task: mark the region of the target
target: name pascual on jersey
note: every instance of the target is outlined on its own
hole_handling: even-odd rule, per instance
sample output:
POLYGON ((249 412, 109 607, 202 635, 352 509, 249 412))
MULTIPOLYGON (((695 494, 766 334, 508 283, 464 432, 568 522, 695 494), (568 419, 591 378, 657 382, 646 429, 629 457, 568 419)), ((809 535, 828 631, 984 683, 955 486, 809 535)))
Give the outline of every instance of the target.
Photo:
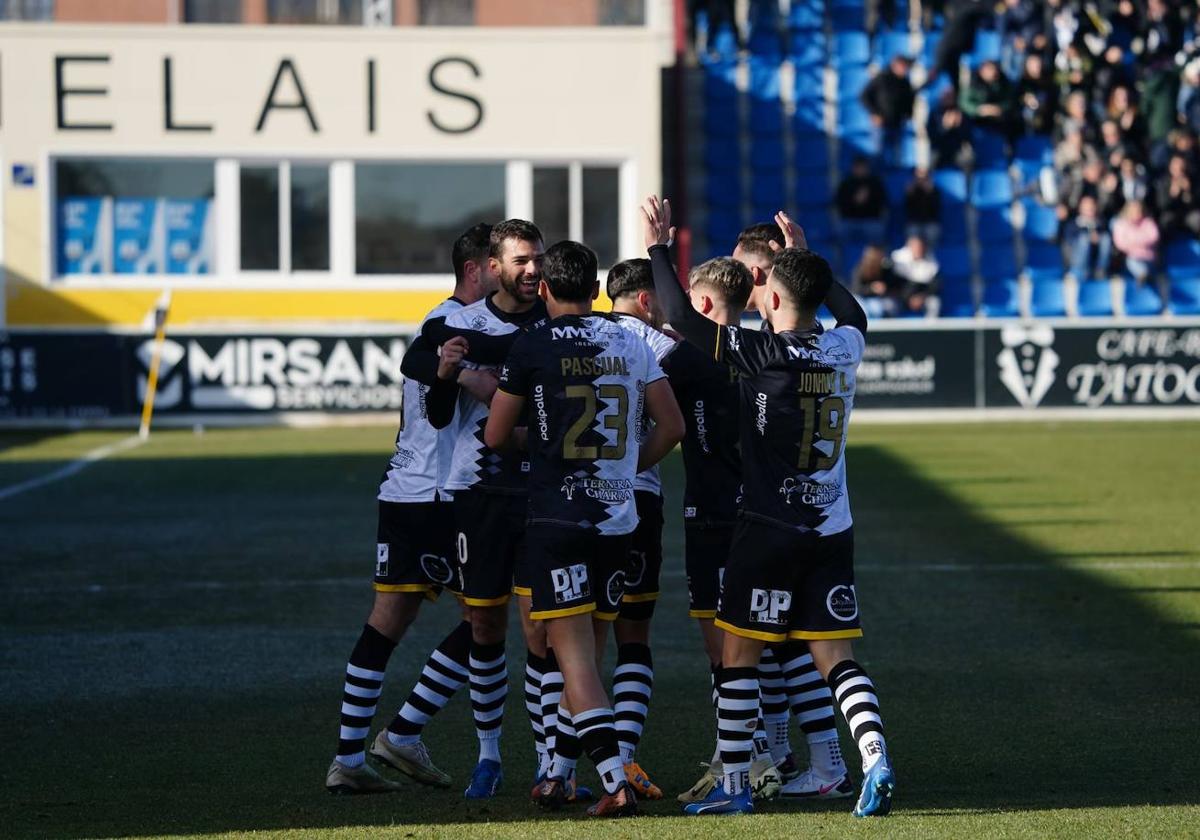
POLYGON ((564 376, 629 376, 628 363, 624 357, 616 356, 598 356, 596 357, 563 357, 560 361, 560 373, 564 376))

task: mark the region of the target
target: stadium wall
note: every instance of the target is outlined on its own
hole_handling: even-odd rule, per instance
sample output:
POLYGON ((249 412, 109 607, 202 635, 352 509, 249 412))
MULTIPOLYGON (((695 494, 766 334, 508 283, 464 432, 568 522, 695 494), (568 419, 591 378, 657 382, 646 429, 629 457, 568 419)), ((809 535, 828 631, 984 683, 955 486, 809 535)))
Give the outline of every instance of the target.
POLYGON ((171 321, 174 327, 258 330, 413 323, 446 294, 449 244, 459 231, 480 219, 519 216, 545 222, 547 239, 569 236, 595 241, 609 263, 636 254, 636 198, 661 189, 662 70, 673 61, 669 25, 657 14, 647 26, 543 28, 352 27, 0 24, 0 207, 5 290, 0 327, 135 328, 145 322, 162 288, 175 290, 171 321))
MULTIPOLYGON (((864 418, 876 414, 915 420, 956 417, 998 418, 1056 416, 1067 412, 1081 416, 1197 416, 1200 412, 1200 319, 1146 319, 1075 321, 1049 319, 1035 322, 962 320, 931 325, 901 322, 873 325, 858 378, 856 408, 864 418)), ((401 408, 400 363, 412 329, 346 328, 337 325, 298 331, 266 330, 253 332, 186 329, 172 331, 165 346, 156 408, 159 420, 170 423, 338 422, 393 417, 401 408)), ((145 387, 152 337, 145 330, 57 331, 15 329, 0 337, 0 423, 7 425, 135 425, 145 387)))

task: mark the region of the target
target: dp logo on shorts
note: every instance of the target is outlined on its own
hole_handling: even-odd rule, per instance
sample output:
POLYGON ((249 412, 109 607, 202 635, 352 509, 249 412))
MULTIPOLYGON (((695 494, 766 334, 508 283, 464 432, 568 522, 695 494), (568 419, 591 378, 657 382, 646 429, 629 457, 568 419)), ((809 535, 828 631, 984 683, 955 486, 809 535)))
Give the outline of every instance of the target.
POLYGON ((556 603, 563 603, 590 596, 590 589, 586 564, 575 564, 568 567, 551 570, 551 576, 556 603))
POLYGON ((785 624, 785 616, 790 609, 791 601, 791 593, 786 591, 774 590, 752 589, 750 615, 751 622, 781 625, 785 624))

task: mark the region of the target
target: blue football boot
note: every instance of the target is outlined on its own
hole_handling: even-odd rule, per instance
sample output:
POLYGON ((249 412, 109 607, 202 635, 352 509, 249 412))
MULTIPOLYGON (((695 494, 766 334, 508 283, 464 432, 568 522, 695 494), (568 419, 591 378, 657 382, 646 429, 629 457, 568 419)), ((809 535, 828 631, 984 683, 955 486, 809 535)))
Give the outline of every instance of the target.
POLYGON ((476 766, 472 774, 470 783, 464 793, 466 799, 484 799, 492 797, 498 792, 503 780, 502 768, 499 762, 489 759, 481 759, 476 766))
POLYGON ((852 814, 857 817, 884 816, 890 812, 895 784, 894 774, 887 757, 883 756, 865 774, 858 800, 852 814))
POLYGON ((726 793, 722 782, 715 787, 703 800, 685 805, 683 810, 686 815, 731 814, 750 814, 754 812, 752 793, 749 787, 744 787, 740 793, 732 796, 726 793))

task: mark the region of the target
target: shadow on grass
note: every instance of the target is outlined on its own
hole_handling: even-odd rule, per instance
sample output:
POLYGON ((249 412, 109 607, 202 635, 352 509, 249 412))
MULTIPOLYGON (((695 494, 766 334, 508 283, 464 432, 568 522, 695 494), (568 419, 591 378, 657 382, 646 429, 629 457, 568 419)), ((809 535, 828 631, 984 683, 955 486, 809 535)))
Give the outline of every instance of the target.
MULTIPOLYGON (((383 461, 374 456, 110 460, 72 480, 68 516, 48 488, 0 506, 0 525, 8 539, 0 573, 20 594, 0 592, 1 734, 8 754, 0 773, 0 816, 7 836, 79 837, 428 824, 492 824, 543 819, 526 801, 533 752, 521 700, 522 643, 510 633, 510 689, 504 749, 508 776, 503 795, 481 806, 465 804, 460 794, 476 758, 469 706, 458 696, 425 734, 436 761, 456 779, 449 791, 407 786, 395 796, 334 799, 321 784, 335 744, 342 669, 372 598, 367 581, 375 558, 373 488, 383 461), (273 581, 341 579, 362 576, 363 586, 272 586, 273 581), (183 590, 179 582, 200 579, 238 584, 183 590), (86 591, 88 582, 121 583, 121 589, 86 591), (56 588, 77 587, 66 603, 56 588)), ((1200 689, 1193 667, 1200 645, 1192 624, 1167 624, 1135 595, 1160 588, 1124 589, 1054 563, 1068 556, 1019 539, 881 447, 859 446, 852 467, 859 559, 871 567, 858 577, 867 635, 858 653, 877 681, 899 780, 898 809, 929 813, 1200 802, 1191 778, 1200 689), (921 572, 909 570, 947 557, 970 558, 972 571, 921 572), (1033 575, 1004 570, 1015 561, 1048 566, 1033 575)), ((656 685, 648 728, 638 759, 668 794, 668 801, 645 805, 649 815, 678 814, 672 795, 695 781, 697 761, 711 754, 713 733, 707 671, 682 589, 678 518, 668 516, 668 569, 655 627, 656 685)), ((377 726, 399 705, 428 650, 459 618, 446 600, 428 608, 392 659, 377 726)), ((665 468, 665 484, 677 493, 678 460, 665 468)), ((1106 553, 1085 556, 1174 556, 1173 552, 1106 553)), ((847 812, 843 802, 819 804, 818 812, 847 812)), ((768 813, 814 810, 771 803, 768 813)))

